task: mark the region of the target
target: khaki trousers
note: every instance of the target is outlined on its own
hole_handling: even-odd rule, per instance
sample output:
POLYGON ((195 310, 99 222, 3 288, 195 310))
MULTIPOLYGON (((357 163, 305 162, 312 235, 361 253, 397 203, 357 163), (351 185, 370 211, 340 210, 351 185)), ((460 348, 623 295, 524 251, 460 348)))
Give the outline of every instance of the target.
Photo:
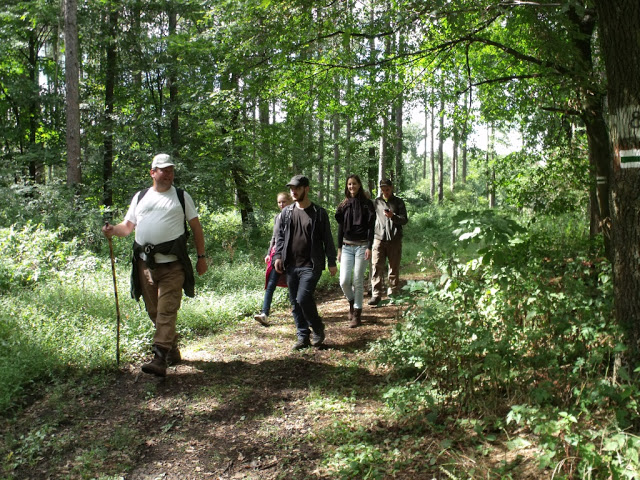
POLYGON ((372 257, 372 270, 371 274, 372 296, 380 298, 383 296, 383 278, 386 260, 388 260, 389 267, 388 278, 388 292, 395 295, 398 291, 400 268, 400 264, 402 253, 402 238, 396 238, 389 241, 375 239, 373 244, 372 257))
POLYGON ((153 344, 165 349, 170 349, 177 344, 176 326, 177 314, 181 305, 182 291, 185 275, 182 265, 177 261, 163 264, 159 262, 154 270, 149 269, 144 261, 138 260, 138 273, 142 290, 142 294, 147 312, 156 329, 154 335, 153 344))

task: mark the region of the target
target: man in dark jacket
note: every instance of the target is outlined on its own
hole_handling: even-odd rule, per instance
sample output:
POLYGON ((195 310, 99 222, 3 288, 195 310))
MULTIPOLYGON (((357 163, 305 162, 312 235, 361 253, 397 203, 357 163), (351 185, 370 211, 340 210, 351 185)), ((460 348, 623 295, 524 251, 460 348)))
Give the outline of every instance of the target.
POLYGON ((197 252, 196 271, 201 275, 207 271, 204 234, 192 198, 185 192, 173 187, 174 173, 174 163, 168 154, 158 154, 153 158, 150 175, 153 180, 153 186, 135 194, 124 220, 116 225, 107 225, 102 228, 104 236, 126 237, 135 229, 132 281, 132 295, 137 301, 142 295, 147 312, 155 327, 153 343, 154 360, 141 366, 143 372, 165 377, 167 365, 175 364, 182 359, 177 344, 176 321, 181 302, 183 288, 187 296, 194 296, 194 278, 192 265, 188 255, 186 223, 191 227, 197 252))
POLYGON ((387 178, 380 182, 380 189, 381 195, 375 199, 374 204, 376 215, 372 256, 372 297, 368 303, 372 306, 378 306, 383 293, 383 274, 387 258, 389 263, 388 280, 388 295, 396 294, 398 290, 399 277, 402 248, 402 228, 408 221, 406 208, 403 200, 393 194, 393 182, 387 178))
POLYGON ((312 345, 320 348, 325 338, 325 327, 318 313, 314 296, 315 288, 325 267, 325 257, 328 262, 330 274, 335 275, 337 271, 336 262, 337 255, 326 210, 312 203, 309 194, 309 180, 305 175, 295 175, 287 185, 295 203, 282 210, 280 228, 278 232, 274 257, 274 265, 277 272, 281 273, 286 271, 290 300, 298 338, 293 350, 301 350, 312 345))

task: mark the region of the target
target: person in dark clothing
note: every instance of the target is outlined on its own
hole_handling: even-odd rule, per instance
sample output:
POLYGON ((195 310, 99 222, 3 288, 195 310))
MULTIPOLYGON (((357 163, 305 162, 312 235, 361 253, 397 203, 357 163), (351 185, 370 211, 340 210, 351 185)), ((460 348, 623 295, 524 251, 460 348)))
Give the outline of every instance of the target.
POLYGON ((314 295, 316 286, 327 262, 331 276, 336 275, 336 252, 329 221, 328 215, 325 209, 311 202, 309 195, 310 187, 308 177, 296 174, 287 185, 295 203, 285 208, 281 213, 281 220, 276 242, 276 250, 273 258, 276 271, 281 273, 286 271, 292 312, 297 332, 297 341, 294 346, 294 350, 300 350, 310 346, 321 347, 325 338, 325 328, 322 320, 318 313, 314 295))
POLYGON ((154 359, 141 367, 143 372, 165 377, 167 365, 178 363, 182 358, 177 345, 176 321, 181 302, 183 289, 188 296, 194 296, 193 269, 187 251, 187 237, 186 222, 191 227, 197 252, 196 270, 200 276, 207 271, 204 234, 192 199, 186 192, 177 190, 173 185, 175 165, 168 154, 158 154, 153 158, 150 175, 153 180, 153 186, 135 194, 124 220, 116 225, 107 224, 101 230, 106 237, 126 237, 135 229, 134 255, 132 261, 132 295, 137 301, 142 295, 146 310, 155 327, 153 342, 154 359))
MULTIPOLYGON (((275 217, 272 236, 267 254, 264 259, 267 266, 265 289, 262 311, 253 318, 264 326, 269 326, 268 318, 274 293, 277 286, 286 286, 286 276, 277 272, 273 265, 273 256, 275 252, 275 246, 277 234, 280 227, 281 212, 275 217)), ((280 210, 291 204, 293 200, 288 192, 280 192, 277 196, 277 203, 280 210)))
POLYGON ((371 276, 372 286, 372 297, 368 303, 372 306, 378 306, 383 293, 383 274, 386 260, 388 260, 389 269, 388 274, 388 284, 387 294, 392 295, 397 293, 399 286, 399 276, 402 251, 402 242, 403 226, 407 224, 408 220, 406 208, 403 200, 393 194, 393 182, 389 179, 383 179, 379 184, 381 195, 374 202, 376 217, 372 258, 372 272, 371 276))
POLYGON ((345 198, 337 208, 335 216, 338 226, 338 260, 340 264, 340 285, 349 303, 349 327, 354 328, 360 326, 363 303, 364 287, 364 272, 371 255, 374 236, 374 229, 376 217, 373 202, 366 197, 360 178, 356 175, 350 175, 347 179, 345 189, 345 198))

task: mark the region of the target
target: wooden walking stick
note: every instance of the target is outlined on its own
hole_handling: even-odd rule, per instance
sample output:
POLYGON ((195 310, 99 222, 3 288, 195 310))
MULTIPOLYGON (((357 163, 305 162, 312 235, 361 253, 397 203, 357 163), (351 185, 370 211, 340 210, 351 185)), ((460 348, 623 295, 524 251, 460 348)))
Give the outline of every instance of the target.
MULTIPOLYGON (((110 236, 107 236, 108 240, 110 255, 114 288, 117 321, 116 336, 116 360, 117 366, 119 366, 120 354, 119 350, 120 340, 120 316, 118 296, 116 276, 115 263, 114 255, 113 250, 112 240, 110 236)), ((109 223, 105 221, 105 226, 109 226, 109 223)))

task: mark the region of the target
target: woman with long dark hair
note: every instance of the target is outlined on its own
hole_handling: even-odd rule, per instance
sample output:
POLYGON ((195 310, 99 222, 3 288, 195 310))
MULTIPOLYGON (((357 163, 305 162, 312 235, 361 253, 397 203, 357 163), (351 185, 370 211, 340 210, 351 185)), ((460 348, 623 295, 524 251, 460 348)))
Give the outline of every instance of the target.
POLYGON ((362 188, 362 183, 358 175, 351 175, 346 179, 345 194, 345 199, 338 205, 335 217, 338 223, 338 254, 337 258, 340 265, 340 285, 349 303, 349 327, 354 328, 361 325, 361 319, 364 289, 364 272, 370 258, 374 235, 375 213, 373 204, 362 188))

